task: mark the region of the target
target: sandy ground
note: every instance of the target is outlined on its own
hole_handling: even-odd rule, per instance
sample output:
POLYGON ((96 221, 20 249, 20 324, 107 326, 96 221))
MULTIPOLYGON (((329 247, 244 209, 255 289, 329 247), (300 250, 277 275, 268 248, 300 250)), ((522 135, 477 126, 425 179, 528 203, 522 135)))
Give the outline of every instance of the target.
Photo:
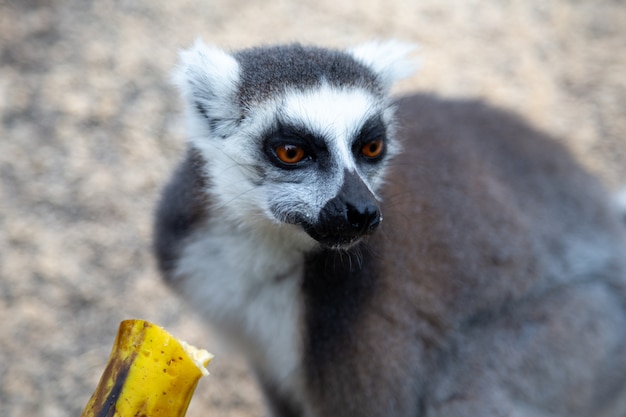
POLYGON ((5 416, 78 416, 92 391, 106 361, 119 321, 138 316, 157 322, 184 339, 216 352, 211 377, 201 384, 190 408, 189 416, 263 416, 260 398, 241 360, 223 349, 180 299, 172 295, 159 281, 150 251, 151 215, 159 190, 183 148, 184 134, 179 117, 180 102, 168 80, 178 50, 200 36, 206 41, 231 49, 263 43, 297 41, 344 47, 375 38, 395 38, 420 44, 421 72, 398 87, 398 91, 421 90, 461 99, 478 97, 521 114, 537 126, 562 139, 611 189, 626 183, 626 11, 625 1, 465 0, 436 1, 368 0, 247 1, 239 0, 172 1, 0 0, 0 415, 5 416))

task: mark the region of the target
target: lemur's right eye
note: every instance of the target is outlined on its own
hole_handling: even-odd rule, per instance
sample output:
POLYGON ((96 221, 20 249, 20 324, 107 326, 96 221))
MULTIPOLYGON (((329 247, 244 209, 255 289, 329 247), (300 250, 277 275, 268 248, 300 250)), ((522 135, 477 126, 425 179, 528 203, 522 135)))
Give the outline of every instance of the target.
POLYGON ((286 164, 296 164, 302 161, 306 157, 306 153, 304 149, 298 146, 290 144, 284 144, 277 146, 274 150, 276 155, 280 161, 286 164))

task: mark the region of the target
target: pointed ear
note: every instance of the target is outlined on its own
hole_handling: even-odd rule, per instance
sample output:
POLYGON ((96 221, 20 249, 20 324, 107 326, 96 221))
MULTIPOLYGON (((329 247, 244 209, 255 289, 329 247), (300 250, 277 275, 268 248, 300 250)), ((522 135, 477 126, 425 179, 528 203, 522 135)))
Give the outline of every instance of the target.
POLYGON ((193 124, 208 127, 211 133, 222 137, 227 136, 237 125, 241 118, 241 109, 238 104, 237 95, 239 76, 239 65, 233 56, 220 49, 206 45, 199 38, 191 48, 181 51, 179 55, 179 63, 173 75, 173 81, 178 86, 193 124))
POLYGON ((413 74, 418 66, 416 60, 409 57, 409 54, 416 49, 415 45, 391 40, 386 42, 373 41, 355 47, 348 50, 349 53, 359 61, 373 70, 380 78, 385 88, 389 88, 396 82, 413 74))

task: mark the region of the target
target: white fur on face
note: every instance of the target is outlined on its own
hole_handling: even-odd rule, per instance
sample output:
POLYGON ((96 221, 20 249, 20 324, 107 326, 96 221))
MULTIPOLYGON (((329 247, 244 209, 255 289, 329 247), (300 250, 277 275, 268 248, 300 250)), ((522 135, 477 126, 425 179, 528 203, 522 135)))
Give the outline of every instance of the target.
MULTIPOLYGON (((335 157, 337 167, 341 172, 334 187, 329 190, 336 193, 341 185, 344 170, 353 171, 359 171, 352 150, 352 144, 354 137, 367 120, 378 115, 387 127, 387 161, 399 152, 399 147, 395 140, 394 109, 388 102, 384 101, 365 90, 354 88, 337 89, 324 84, 321 88, 304 92, 294 91, 286 94, 279 109, 282 117, 293 124, 306 126, 314 132, 328 139, 327 143, 335 157)), ((384 163, 374 174, 366 175, 362 172, 358 173, 375 196, 384 182, 384 175, 387 165, 384 163)))
MULTIPOLYGON (((336 196, 343 183, 345 171, 355 172, 361 177, 370 190, 374 194, 379 183, 360 172, 352 147, 354 139, 366 122, 370 119, 378 116, 387 121, 391 116, 385 103, 368 91, 355 88, 335 88, 323 84, 320 88, 306 91, 289 91, 280 101, 278 112, 283 123, 298 126, 305 126, 308 132, 324 139, 329 152, 332 157, 332 170, 323 173, 313 170, 306 176, 301 176, 296 183, 277 183, 269 185, 272 189, 270 195, 270 207, 275 207, 274 216, 284 213, 287 217, 293 209, 305 213, 307 219, 316 219, 320 211, 328 201, 336 196)), ((376 177, 382 177, 385 167, 381 165, 376 177)))
POLYGON ((379 100, 375 99, 372 94, 360 89, 336 89, 324 84, 321 88, 304 92, 292 91, 286 94, 282 100, 280 108, 281 117, 290 124, 306 126, 309 130, 328 140, 327 145, 335 157, 338 166, 353 172, 356 168, 351 149, 353 137, 368 119, 376 115, 380 110, 379 100))
MULTIPOLYGON (((374 194, 380 183, 384 168, 383 164, 366 175, 360 171, 352 149, 353 142, 363 126, 369 119, 379 117, 386 122, 391 116, 387 103, 365 90, 354 88, 335 88, 323 84, 320 88, 303 91, 290 91, 273 101, 260 103, 255 109, 251 109, 235 135, 223 139, 200 137, 192 139, 194 146, 201 151, 207 162, 207 173, 210 180, 210 193, 216 206, 224 208, 224 215, 243 227, 266 228, 268 223, 283 223, 297 215, 312 221, 316 220, 322 207, 337 194, 342 185, 346 169, 358 173, 374 194), (264 133, 278 123, 306 128, 307 133, 323 139, 331 159, 330 164, 323 170, 313 165, 303 169, 287 170, 274 166, 268 159, 263 150, 264 133)), ((309 247, 310 241, 299 227, 292 227, 295 236, 302 234, 297 241, 309 247)))

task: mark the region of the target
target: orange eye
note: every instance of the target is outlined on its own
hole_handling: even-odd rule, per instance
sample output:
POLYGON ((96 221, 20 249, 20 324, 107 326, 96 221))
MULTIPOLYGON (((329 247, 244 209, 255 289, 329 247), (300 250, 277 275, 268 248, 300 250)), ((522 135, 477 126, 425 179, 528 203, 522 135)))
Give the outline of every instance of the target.
POLYGON ((302 161, 306 156, 306 152, 300 147, 293 145, 288 144, 284 144, 279 146, 275 148, 275 152, 280 161, 286 164, 296 164, 302 161))
POLYGON ((376 139, 368 142, 363 145, 361 149, 361 154, 367 158, 373 159, 381 156, 382 152, 384 148, 384 141, 380 138, 376 139))

